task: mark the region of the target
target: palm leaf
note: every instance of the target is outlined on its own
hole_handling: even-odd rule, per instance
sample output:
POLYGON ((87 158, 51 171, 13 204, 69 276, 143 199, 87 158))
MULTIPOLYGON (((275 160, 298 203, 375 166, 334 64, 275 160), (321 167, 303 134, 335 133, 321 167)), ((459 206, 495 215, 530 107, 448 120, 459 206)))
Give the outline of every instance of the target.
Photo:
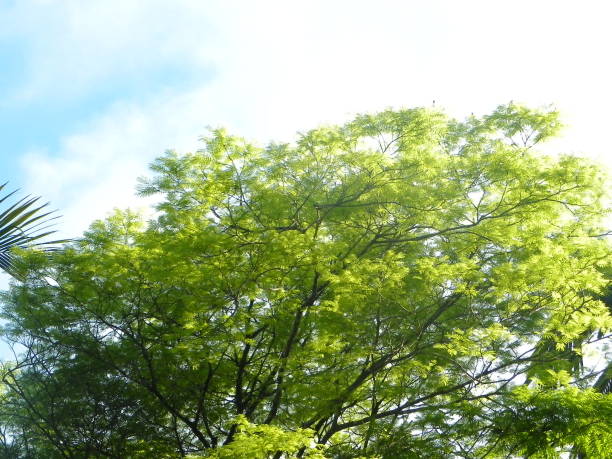
MULTIPOLYGON (((15 265, 15 259, 12 252, 16 248, 37 247, 48 252, 57 250, 59 244, 67 242, 70 240, 45 240, 46 237, 54 233, 50 223, 58 217, 54 215, 55 211, 45 211, 49 203, 39 204, 40 197, 27 196, 18 200, 0 213, 0 269, 17 278, 21 278, 15 265)), ((16 194, 17 190, 0 197, 0 205, 16 194)), ((0 193, 7 186, 7 182, 0 186, 0 193)))

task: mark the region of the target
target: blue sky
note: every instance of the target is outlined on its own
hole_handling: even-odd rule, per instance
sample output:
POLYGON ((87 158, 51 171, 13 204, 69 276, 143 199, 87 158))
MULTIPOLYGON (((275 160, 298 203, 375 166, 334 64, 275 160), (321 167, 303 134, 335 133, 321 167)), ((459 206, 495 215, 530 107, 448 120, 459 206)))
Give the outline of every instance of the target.
POLYGON ((612 73, 608 59, 612 33, 608 23, 611 11, 607 1, 492 1, 488 0, 408 1, 299 1, 115 0, 0 0, 0 180, 33 194, 42 195, 64 214, 60 227, 64 236, 77 236, 95 219, 102 218, 114 208, 146 206, 133 192, 137 177, 147 173, 147 164, 170 147, 182 152, 195 149, 207 126, 226 126, 233 132, 264 143, 271 140, 290 140, 295 132, 326 123, 343 122, 358 112, 436 104, 456 116, 487 112, 511 100, 535 106, 555 103, 570 126, 551 148, 555 151, 581 153, 610 164, 611 153, 608 140, 612 73))

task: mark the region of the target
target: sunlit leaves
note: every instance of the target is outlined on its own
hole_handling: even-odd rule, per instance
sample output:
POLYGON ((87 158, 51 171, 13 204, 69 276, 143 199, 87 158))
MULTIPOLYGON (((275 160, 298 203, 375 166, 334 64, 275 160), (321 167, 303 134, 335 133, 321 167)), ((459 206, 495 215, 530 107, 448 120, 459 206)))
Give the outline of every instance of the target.
MULTIPOLYGON (((17 436, 22 422, 79 402, 84 417, 100 401, 111 400, 118 419, 132 407, 129 398, 115 398, 113 388, 120 384, 142 403, 142 428, 126 421, 118 426, 120 440, 112 445, 124 454, 151 454, 142 441, 158 431, 156 450, 191 456, 234 457, 280 457, 310 453, 335 457, 493 457, 497 454, 556 454, 571 443, 598 452, 589 442, 606 430, 587 427, 601 418, 591 409, 598 398, 584 389, 598 377, 578 361, 591 341, 605 341, 612 323, 607 306, 599 300, 609 281, 610 245, 603 237, 605 179, 598 169, 580 158, 545 158, 532 147, 559 130, 556 112, 530 110, 510 103, 484 118, 455 121, 436 111, 415 109, 360 116, 343 126, 329 126, 301 134, 295 143, 258 146, 220 130, 209 133, 200 152, 182 155, 170 151, 153 164, 154 177, 140 181, 142 194, 160 194, 157 219, 146 224, 132 212, 119 212, 93 225, 83 238, 50 260, 35 253, 23 255, 30 268, 26 284, 16 285, 5 297, 8 336, 29 350, 15 363, 47 384, 33 385, 16 371, 8 375, 28 389, 33 405, 15 403, 7 422, 17 436), (72 393, 66 383, 77 368, 91 375, 90 385, 72 393), (529 414, 527 423, 510 423, 523 409, 529 414), (537 424, 540 437, 528 431, 537 424)), ((76 445, 83 434, 70 417, 56 420, 76 445)), ((28 424, 27 435, 40 438, 41 428, 28 424)), ((110 455, 110 443, 99 443, 97 453, 110 455)))

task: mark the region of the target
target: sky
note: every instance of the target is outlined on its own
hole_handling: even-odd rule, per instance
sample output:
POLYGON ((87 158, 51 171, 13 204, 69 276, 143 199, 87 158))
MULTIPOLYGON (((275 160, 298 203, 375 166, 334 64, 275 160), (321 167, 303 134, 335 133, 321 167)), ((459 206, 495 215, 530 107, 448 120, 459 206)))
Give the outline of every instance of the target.
POLYGON ((222 127, 263 145, 271 141, 291 141, 296 133, 324 124, 347 122, 355 113, 434 104, 456 117, 486 113, 511 100, 535 107, 554 104, 568 127, 552 147, 561 152, 582 154, 612 166, 612 153, 609 143, 612 71, 609 56, 612 33, 609 23, 612 8, 607 1, 487 0, 370 1, 162 0, 0 0, 0 183, 6 181, 26 194, 41 195, 63 214, 58 228, 65 237, 78 237, 93 220, 103 218, 114 208, 145 207, 150 203, 135 196, 136 178, 148 174, 148 165, 168 148, 183 152, 195 150, 209 127, 222 127))

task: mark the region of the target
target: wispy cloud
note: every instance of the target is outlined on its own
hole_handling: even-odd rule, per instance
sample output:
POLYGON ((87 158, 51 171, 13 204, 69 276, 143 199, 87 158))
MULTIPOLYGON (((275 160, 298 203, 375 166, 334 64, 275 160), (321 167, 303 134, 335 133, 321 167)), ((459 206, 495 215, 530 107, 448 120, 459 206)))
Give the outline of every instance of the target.
MULTIPOLYGON (((144 84, 158 73, 172 73, 186 68, 191 71, 204 71, 209 65, 206 54, 193 51, 191 44, 211 41, 215 34, 202 2, 178 0, 172 2, 123 0, 119 2, 94 0, 86 2, 75 0, 56 1, 20 0, 2 11, 0 37, 8 39, 23 52, 22 82, 12 93, 13 100, 26 103, 39 98, 51 99, 55 98, 70 99, 81 97, 109 86, 140 82, 144 84)), ((133 83, 131 89, 139 89, 133 83)))
POLYGON ((137 104, 117 103, 106 112, 88 124, 83 130, 63 138, 58 152, 32 151, 24 155, 21 163, 26 175, 26 182, 30 191, 51 200, 64 214, 61 226, 66 236, 74 236, 86 228, 90 222, 103 217, 114 208, 137 207, 147 204, 133 196, 137 176, 146 175, 148 163, 168 149, 193 150, 197 148, 197 137, 194 132, 204 132, 205 128, 200 122, 201 108, 205 106, 206 93, 196 91, 179 95, 169 94, 143 105, 137 104))
POLYGON ((431 105, 433 99, 457 116, 486 110, 512 99, 534 104, 556 103, 576 127, 565 137, 565 149, 599 151, 602 159, 608 154, 605 122, 612 96, 606 88, 612 74, 603 56, 610 33, 602 11, 585 9, 578 13, 569 4, 515 2, 512 7, 492 7, 490 2, 430 2, 424 5, 397 1, 366 2, 208 1, 46 1, 20 0, 4 16, 4 37, 20 37, 27 52, 25 76, 15 94, 23 100, 48 100, 60 105, 62 98, 79 100, 103 87, 123 86, 124 90, 108 94, 108 103, 78 122, 60 141, 57 149, 38 148, 23 155, 22 163, 28 188, 52 200, 65 216, 63 227, 73 235, 83 230, 91 220, 103 217, 111 208, 138 205, 133 193, 136 177, 146 173, 146 164, 169 147, 182 151, 195 149, 206 125, 226 125, 236 133, 261 140, 288 140, 296 130, 344 120, 356 112, 372 111, 391 106, 431 105), (167 78, 168 85, 147 86, 147 81, 160 81, 177 67, 188 77, 167 78))

